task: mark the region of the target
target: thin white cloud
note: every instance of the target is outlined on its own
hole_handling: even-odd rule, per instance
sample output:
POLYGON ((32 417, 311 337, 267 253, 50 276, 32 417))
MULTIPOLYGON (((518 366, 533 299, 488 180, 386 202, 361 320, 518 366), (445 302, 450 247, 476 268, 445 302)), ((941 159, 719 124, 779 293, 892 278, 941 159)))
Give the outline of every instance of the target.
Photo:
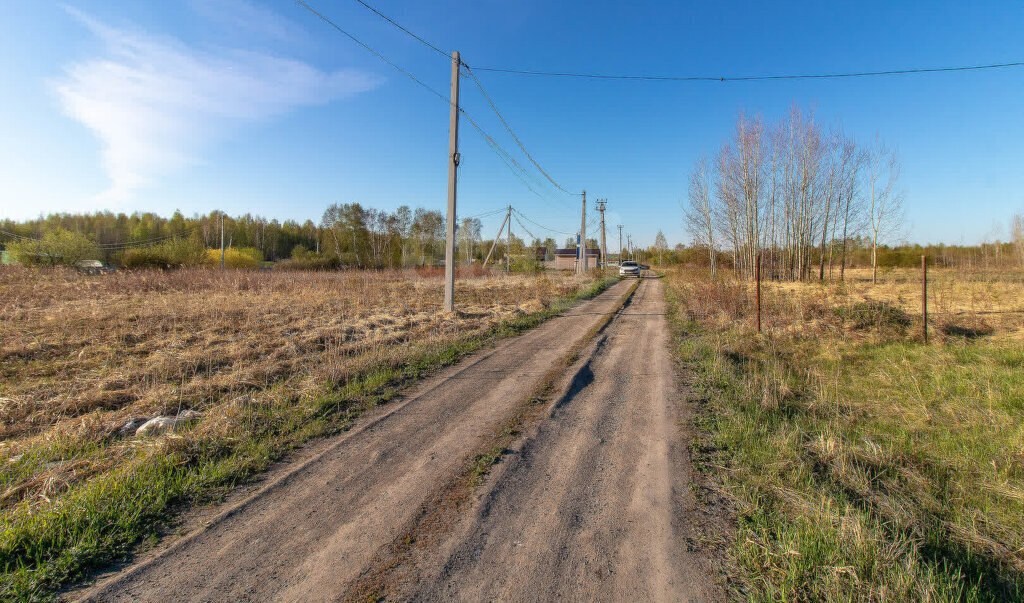
POLYGON ((298 39, 302 36, 301 28, 266 7, 244 0, 191 0, 190 4, 195 12, 205 17, 225 24, 236 29, 241 29, 258 35, 282 40, 291 41, 298 39))
POLYGON ((241 50, 205 51, 190 47, 177 40, 108 26, 70 7, 68 11, 105 43, 106 55, 68 65, 63 76, 51 83, 59 96, 64 113, 92 130, 103 144, 103 163, 112 184, 102 197, 114 203, 129 199, 136 190, 195 161, 203 149, 242 124, 270 119, 299 107, 323 104, 374 88, 380 83, 377 77, 351 69, 326 73, 304 62, 241 50))

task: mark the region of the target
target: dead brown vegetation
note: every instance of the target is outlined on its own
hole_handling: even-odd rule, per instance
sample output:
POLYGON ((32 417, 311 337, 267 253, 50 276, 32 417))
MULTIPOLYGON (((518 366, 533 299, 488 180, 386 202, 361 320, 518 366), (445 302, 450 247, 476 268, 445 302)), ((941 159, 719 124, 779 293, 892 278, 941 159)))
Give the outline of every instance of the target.
POLYGON ((4 266, 0 268, 0 459, 4 462, 41 445, 79 451, 98 445, 105 452, 43 463, 31 471, 7 476, 0 495, 0 508, 30 499, 45 503, 66 488, 114 465, 134 444, 119 430, 134 417, 177 414, 186 408, 220 416, 222 421, 204 421, 200 429, 230 430, 228 407, 256 398, 273 387, 285 387, 297 397, 331 383, 341 384, 371 367, 399 363, 425 343, 446 341, 484 330, 510 317, 541 310, 556 297, 577 291, 584 282, 569 276, 464 275, 457 292, 458 315, 453 319, 441 313, 441 279, 429 271, 282 273, 196 270, 123 272, 91 278, 73 272, 4 266))

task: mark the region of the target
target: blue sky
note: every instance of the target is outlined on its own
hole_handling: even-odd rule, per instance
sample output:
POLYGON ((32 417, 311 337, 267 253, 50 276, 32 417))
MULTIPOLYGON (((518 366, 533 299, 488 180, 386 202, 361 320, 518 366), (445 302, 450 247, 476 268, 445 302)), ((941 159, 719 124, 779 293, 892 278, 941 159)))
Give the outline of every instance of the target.
MULTIPOLYGON (((289 0, 199 0, 134 2, 7 0, 0 30, 0 217, 23 219, 54 211, 122 211, 258 213, 269 217, 317 220, 330 202, 354 202, 388 209, 404 204, 442 209, 446 201, 448 106, 289 0)), ((727 138, 739 110, 779 118, 792 103, 815 107, 817 118, 867 142, 877 134, 901 152, 909 240, 924 242, 971 243, 1005 234, 1008 216, 1024 207, 1024 67, 990 71, 859 79, 718 83, 676 83, 556 79, 478 72, 478 76, 534 157, 566 188, 608 200, 609 237, 620 222, 639 244, 649 244, 661 228, 671 244, 687 240, 679 207, 695 157, 714 150, 727 138)), ((469 66, 608 73, 727 75, 834 72, 1024 61, 1024 7, 1018 2, 550 2, 373 0, 377 8, 446 50, 459 50, 469 66)), ((535 181, 541 199, 517 180, 466 122, 462 122, 459 215, 466 216, 510 204, 555 230, 574 231, 579 226, 578 200, 535 181)), ((448 90, 450 62, 389 26, 352 0, 310 0, 310 4, 442 93, 448 90)), ((462 106, 510 152, 516 148, 471 82, 464 80, 462 106)), ((501 218, 486 218, 483 225, 489 237, 501 218)))

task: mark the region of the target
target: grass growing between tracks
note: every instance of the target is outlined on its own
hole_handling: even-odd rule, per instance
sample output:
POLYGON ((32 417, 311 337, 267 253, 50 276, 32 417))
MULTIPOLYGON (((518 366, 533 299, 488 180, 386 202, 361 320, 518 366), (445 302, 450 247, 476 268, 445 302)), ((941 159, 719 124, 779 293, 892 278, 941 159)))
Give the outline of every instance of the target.
MULTIPOLYGON (((120 341, 133 344, 180 330, 184 350, 207 354, 203 339, 254 341, 279 347, 266 355, 281 364, 260 380, 250 375, 253 360, 242 349, 215 371, 182 373, 180 384, 171 390, 155 373, 135 382, 120 376, 119 390, 134 392, 119 398, 138 406, 121 409, 109 401, 79 413, 64 413, 52 419, 29 418, 43 426, 7 439, 0 450, 0 481, 5 503, 0 510, 0 599, 47 598, 63 586, 85 577, 90 570, 131 552, 140 542, 156 537, 178 510, 189 504, 216 500, 310 438, 345 431, 362 412, 395 398, 401 388, 499 339, 526 331, 582 299, 593 297, 618 279, 577 280, 558 277, 503 277, 466 282, 462 290, 478 308, 490 303, 490 311, 472 308, 453 322, 458 328, 440 329, 426 301, 406 296, 407 317, 395 312, 389 297, 398 292, 417 292, 430 301, 440 290, 439 281, 403 275, 198 275, 209 281, 197 285, 180 274, 125 274, 98 286, 132 288, 146 281, 159 295, 100 291, 100 297, 165 314, 169 323, 151 335, 136 326, 105 336, 118 325, 72 321, 84 340, 105 350, 120 341), (173 405, 200 409, 203 418, 184 430, 154 438, 136 438, 119 433, 115 426, 127 416, 149 411, 149 391, 175 394, 173 405), (206 317, 189 315, 189 310, 221 295, 234 301, 232 331, 225 337, 219 322, 206 334, 206 317), (320 331, 310 333, 308 343, 289 339, 296 322, 312 316, 320 331), (355 313, 345 299, 356 291, 370 291, 381 300, 355 313), (335 304, 355 315, 331 325, 331 304, 335 304), (373 324, 385 325, 386 339, 379 337, 373 324), (355 281, 362 279, 376 279, 372 287, 355 281), (245 320, 255 301, 257 316, 245 320), (335 330, 339 349, 331 346, 335 330)), ((67 358, 63 340, 41 346, 4 349, 13 377, 24 377, 4 392, 7 415, 24 391, 43 392, 55 387, 42 369, 50 363, 84 362, 83 380, 102 370, 128 376, 162 351, 139 354, 134 367, 112 366, 112 357, 89 365, 90 355, 67 358)), ((34 315, 42 299, 7 307, 15 333, 21 319, 39 343, 47 324, 34 315)), ((87 393, 63 392, 61 408, 89 397, 87 393)), ((66 316, 88 305, 78 298, 63 309, 66 316)), ((79 277, 68 275, 68 282, 77 287, 79 277)), ((17 427, 4 416, 5 430, 17 427)), ((116 358, 133 358, 129 349, 116 358)))
MULTIPOLYGON (((750 598, 757 600, 1019 600, 1024 598, 1024 373, 1024 350, 1018 340, 1020 315, 1004 317, 1005 323, 979 337, 948 326, 978 317, 940 316, 932 342, 925 346, 915 331, 921 323, 908 304, 879 305, 841 285, 787 285, 783 296, 766 287, 766 334, 753 334, 750 291, 744 285, 691 272, 669 272, 668 279, 677 357, 694 373, 701 396, 698 426, 703 438, 693 446, 696 464, 717 476, 737 509, 737 529, 731 550, 750 598)), ((863 289, 884 299, 888 283, 863 289)))

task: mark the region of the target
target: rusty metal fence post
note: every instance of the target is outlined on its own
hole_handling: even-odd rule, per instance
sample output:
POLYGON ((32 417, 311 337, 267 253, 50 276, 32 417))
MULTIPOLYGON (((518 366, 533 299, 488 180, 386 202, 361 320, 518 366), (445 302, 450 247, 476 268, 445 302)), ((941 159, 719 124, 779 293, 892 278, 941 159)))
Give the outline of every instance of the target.
POLYGON ((757 332, 760 333, 762 329, 761 324, 761 255, 759 251, 756 255, 755 271, 756 289, 756 322, 757 332))
POLYGON ((922 314, 923 318, 922 329, 922 334, 924 343, 927 344, 928 340, 928 324, 927 301, 927 264, 926 255, 921 255, 922 277, 922 314))

